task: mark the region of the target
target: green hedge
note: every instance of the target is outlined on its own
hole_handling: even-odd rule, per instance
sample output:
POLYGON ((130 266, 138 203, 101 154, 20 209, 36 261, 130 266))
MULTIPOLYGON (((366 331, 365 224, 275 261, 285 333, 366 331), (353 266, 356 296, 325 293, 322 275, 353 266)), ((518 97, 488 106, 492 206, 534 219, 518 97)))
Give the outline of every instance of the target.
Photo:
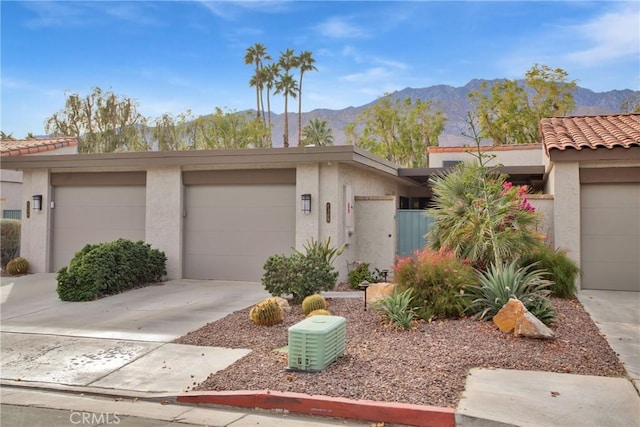
POLYGON ((9 219, 4 218, 0 220, 0 246, 1 258, 0 262, 2 267, 5 267, 9 261, 19 256, 20 252, 20 244, 21 220, 9 219))
POLYGON ((160 281, 166 273, 166 257, 164 253, 141 241, 135 242, 123 239, 119 239, 113 242, 88 245, 75 254, 68 267, 60 269, 57 276, 57 292, 61 300, 68 301, 85 301, 94 300, 108 295, 115 294, 146 284, 160 281))

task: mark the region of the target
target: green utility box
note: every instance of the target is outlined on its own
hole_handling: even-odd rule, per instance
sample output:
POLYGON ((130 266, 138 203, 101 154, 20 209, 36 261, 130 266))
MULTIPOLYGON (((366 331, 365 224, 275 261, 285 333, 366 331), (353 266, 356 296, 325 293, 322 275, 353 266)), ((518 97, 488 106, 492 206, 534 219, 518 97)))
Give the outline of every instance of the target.
POLYGON ((306 319, 292 326, 288 330, 289 353, 288 362, 288 368, 292 370, 315 371, 323 370, 345 352, 346 322, 345 317, 335 316, 316 315, 306 319))

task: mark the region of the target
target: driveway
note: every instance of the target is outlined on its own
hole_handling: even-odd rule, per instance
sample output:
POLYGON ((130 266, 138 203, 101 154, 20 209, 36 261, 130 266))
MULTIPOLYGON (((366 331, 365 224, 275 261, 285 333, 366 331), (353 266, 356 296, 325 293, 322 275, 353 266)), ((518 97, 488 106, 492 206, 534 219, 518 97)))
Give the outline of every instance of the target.
POLYGON ((211 373, 224 368, 249 352, 244 349, 228 349, 171 344, 174 339, 239 309, 246 308, 269 295, 260 284, 253 282, 236 282, 175 280, 90 302, 62 302, 57 298, 55 274, 34 274, 16 278, 4 277, 0 287, 1 375, 3 383, 30 382, 34 384, 104 388, 148 392, 182 392, 202 381, 211 373))

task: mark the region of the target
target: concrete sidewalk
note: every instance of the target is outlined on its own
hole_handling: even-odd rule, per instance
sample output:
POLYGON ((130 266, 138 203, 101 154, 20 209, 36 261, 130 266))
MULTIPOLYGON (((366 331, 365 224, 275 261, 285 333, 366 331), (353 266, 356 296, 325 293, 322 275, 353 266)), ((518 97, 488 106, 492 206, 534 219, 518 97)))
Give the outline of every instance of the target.
MULTIPOLYGON (((41 415, 38 411, 72 410, 98 413, 122 411, 130 425, 143 426, 178 421, 192 425, 271 426, 292 426, 370 425, 323 418, 296 418, 280 413, 266 413, 229 407, 213 409, 175 404, 175 398, 207 378, 210 373, 223 369, 250 351, 172 344, 171 340, 254 303, 268 295, 258 283, 178 280, 87 303, 67 303, 59 301, 55 293, 55 275, 29 275, 17 279, 4 277, 1 288, 0 360, 2 383, 3 425, 28 426, 41 415)), ((464 394, 456 410, 455 426, 640 426, 640 398, 629 379, 501 370, 473 369, 469 375, 464 394)), ((637 382, 640 369, 640 293, 584 291, 578 296, 625 365, 630 377, 637 382)), ((72 426, 59 411, 46 415, 72 426)), ((416 424, 428 425, 429 420, 421 419, 416 424)))

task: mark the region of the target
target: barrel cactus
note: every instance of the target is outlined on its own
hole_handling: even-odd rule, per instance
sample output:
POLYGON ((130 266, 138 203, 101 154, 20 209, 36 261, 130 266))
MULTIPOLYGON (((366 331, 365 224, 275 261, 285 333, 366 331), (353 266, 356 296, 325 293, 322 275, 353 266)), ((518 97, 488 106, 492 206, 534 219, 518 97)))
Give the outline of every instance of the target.
POLYGON ((318 315, 331 315, 331 314, 328 310, 324 309, 316 309, 318 310, 314 310, 311 312, 306 316, 307 318, 312 317, 318 315))
POLYGON ((283 310, 275 298, 269 298, 262 301, 257 304, 250 310, 249 317, 256 325, 265 326, 272 326, 283 322, 284 314, 283 310))
POLYGON ((302 310, 305 315, 307 315, 315 310, 323 309, 327 309, 327 305, 325 300, 322 296, 318 294, 314 294, 307 297, 303 300, 302 305, 302 310))
POLYGON ((12 275, 16 275, 27 274, 29 267, 29 263, 25 258, 21 257, 17 257, 9 261, 6 266, 6 270, 8 274, 12 275))

